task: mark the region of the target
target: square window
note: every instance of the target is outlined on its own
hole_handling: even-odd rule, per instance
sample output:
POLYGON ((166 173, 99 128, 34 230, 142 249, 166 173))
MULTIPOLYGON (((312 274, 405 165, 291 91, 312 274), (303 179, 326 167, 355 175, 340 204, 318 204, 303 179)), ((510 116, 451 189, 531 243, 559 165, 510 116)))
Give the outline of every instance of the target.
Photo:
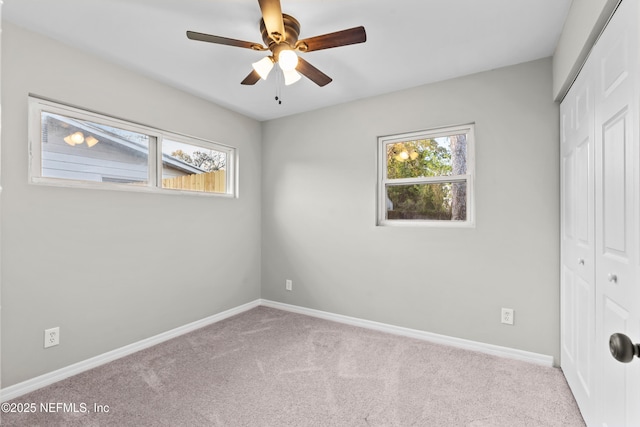
POLYGON ((379 138, 378 207, 378 225, 392 225, 402 223, 426 225, 473 225, 473 150, 474 146, 473 125, 460 126, 384 137, 379 138))

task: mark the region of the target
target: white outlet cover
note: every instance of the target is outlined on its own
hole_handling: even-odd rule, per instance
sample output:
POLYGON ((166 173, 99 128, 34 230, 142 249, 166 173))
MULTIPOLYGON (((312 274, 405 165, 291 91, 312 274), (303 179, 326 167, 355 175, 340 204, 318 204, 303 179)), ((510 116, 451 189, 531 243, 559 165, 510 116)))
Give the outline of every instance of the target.
POLYGON ((59 327, 55 327, 55 328, 46 329, 44 332, 44 348, 46 348, 54 346, 59 345, 60 332, 59 327))
POLYGON ((511 325, 515 324, 514 323, 514 310, 512 309, 506 308, 502 308, 501 315, 501 323, 511 325))

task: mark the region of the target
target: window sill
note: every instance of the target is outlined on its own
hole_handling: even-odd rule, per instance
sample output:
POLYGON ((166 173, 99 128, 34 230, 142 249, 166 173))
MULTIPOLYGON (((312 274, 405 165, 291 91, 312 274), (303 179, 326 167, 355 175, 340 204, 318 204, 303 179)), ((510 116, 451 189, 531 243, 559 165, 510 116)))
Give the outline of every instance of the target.
POLYGON ((237 198, 234 194, 213 192, 193 191, 165 188, 161 188, 145 185, 107 184, 103 182, 77 181, 62 179, 36 177, 32 177, 29 184, 39 186, 48 186, 64 188, 74 188, 96 190, 121 191, 126 192, 138 192, 167 195, 177 195, 203 197, 214 197, 237 198))
POLYGON ((436 228, 475 228, 475 221, 440 221, 418 220, 382 220, 375 224, 379 227, 401 227, 436 228))

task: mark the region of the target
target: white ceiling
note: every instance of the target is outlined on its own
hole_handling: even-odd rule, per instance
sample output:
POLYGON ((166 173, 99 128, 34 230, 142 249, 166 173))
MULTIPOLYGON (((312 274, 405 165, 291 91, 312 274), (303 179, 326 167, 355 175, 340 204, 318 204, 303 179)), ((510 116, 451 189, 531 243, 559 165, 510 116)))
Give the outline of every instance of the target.
POLYGON ((464 75, 550 56, 554 51, 572 0, 282 0, 282 12, 296 17, 301 24, 300 39, 363 25, 367 33, 367 43, 301 54, 306 60, 334 79, 326 87, 319 87, 304 77, 296 84, 281 89, 281 106, 274 99, 277 89, 275 73, 253 86, 244 86, 239 83, 251 70, 251 63, 267 55, 263 52, 189 40, 184 33, 189 30, 243 40, 262 43, 258 25, 261 15, 257 0, 4 0, 2 18, 21 26, 104 58, 258 120, 267 120, 464 75))

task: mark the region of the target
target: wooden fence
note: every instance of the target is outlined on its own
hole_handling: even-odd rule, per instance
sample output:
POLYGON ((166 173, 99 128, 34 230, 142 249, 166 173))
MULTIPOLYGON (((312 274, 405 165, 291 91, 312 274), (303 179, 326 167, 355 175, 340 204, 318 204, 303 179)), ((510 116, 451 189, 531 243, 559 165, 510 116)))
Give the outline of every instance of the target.
POLYGON ((163 179, 162 184, 163 188, 177 189, 206 192, 226 193, 225 170, 219 170, 206 173, 187 175, 163 179))

